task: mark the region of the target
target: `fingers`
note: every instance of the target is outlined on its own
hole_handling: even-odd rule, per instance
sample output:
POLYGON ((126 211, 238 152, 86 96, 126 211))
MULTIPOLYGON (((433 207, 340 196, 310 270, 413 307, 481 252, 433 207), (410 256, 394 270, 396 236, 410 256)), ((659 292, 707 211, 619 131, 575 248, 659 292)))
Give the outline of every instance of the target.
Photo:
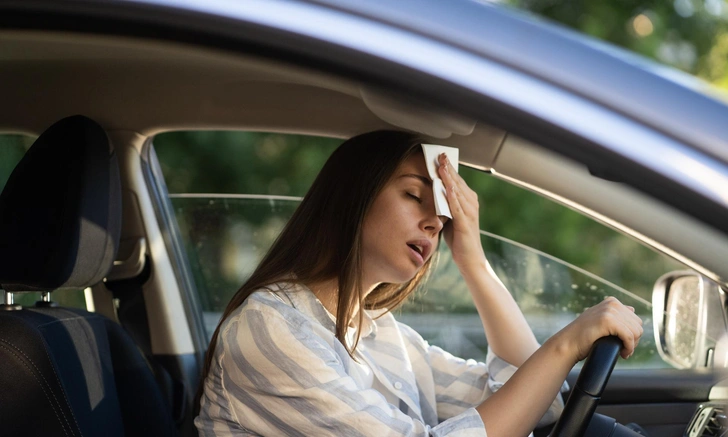
POLYGON ((620 321, 622 324, 618 330, 617 336, 622 340, 623 346, 622 350, 620 351, 620 355, 625 359, 629 358, 634 352, 637 346, 641 334, 630 322, 620 321))
POLYGON ((634 340, 634 346, 627 356, 628 357, 632 355, 638 344, 644 331, 642 324, 642 320, 634 314, 634 309, 632 309, 631 314, 629 314, 633 317, 629 317, 627 322, 627 326, 633 336, 634 340))
POLYGON ((477 200, 477 194, 470 188, 462 177, 458 173, 445 154, 441 154, 439 158, 440 165, 440 169, 445 172, 445 176, 455 187, 458 193, 466 197, 470 200, 477 200))
POLYGON ((445 154, 441 154, 438 158, 440 164, 438 172, 445 186, 448 198, 449 205, 455 217, 463 213, 469 216, 477 216, 478 208, 477 193, 470 189, 460 175, 456 172, 454 168, 447 158, 445 154))
POLYGON ((600 305, 604 306, 603 315, 608 330, 611 335, 616 335, 622 340, 623 346, 620 354, 625 359, 630 357, 633 353, 643 333, 642 321, 635 313, 634 307, 622 305, 615 297, 607 297, 600 305))
POLYGON ((441 172, 441 177, 445 186, 448 203, 453 214, 453 219, 461 215, 463 211, 460 195, 457 185, 453 180, 451 173, 446 167, 442 166, 439 168, 445 168, 441 172))

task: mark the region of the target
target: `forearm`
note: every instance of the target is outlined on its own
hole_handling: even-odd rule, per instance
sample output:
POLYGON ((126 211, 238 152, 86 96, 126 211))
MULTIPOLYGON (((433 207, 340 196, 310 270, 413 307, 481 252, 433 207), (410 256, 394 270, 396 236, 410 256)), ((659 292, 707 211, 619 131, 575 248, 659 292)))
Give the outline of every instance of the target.
POLYGON ((489 345, 494 353, 506 361, 516 366, 520 366, 538 349, 539 345, 529 325, 512 296, 495 274, 484 256, 479 262, 461 268, 461 273, 470 291, 482 322, 489 345))
POLYGON ((576 362, 573 358, 573 354, 567 352, 562 344, 552 338, 535 352, 531 356, 508 381, 505 385, 476 408, 484 423, 489 437, 499 437, 526 436, 533 430, 556 396, 569 371, 576 362))
POLYGON ((624 359, 630 356, 643 332, 641 319, 636 316, 633 308, 624 306, 616 298, 608 298, 600 303, 584 311, 579 317, 549 339, 538 349, 532 355, 498 391, 477 407, 490 437, 511 436, 524 436, 531 432, 558 392, 570 369, 580 360, 586 357, 594 342, 599 338, 610 335, 617 335, 623 343, 621 354, 624 359), (512 414, 516 410, 520 414, 512 414))
POLYGON ((519 367, 538 347, 538 343, 516 303, 492 270, 486 258, 480 241, 478 196, 457 173, 443 153, 438 157, 440 165, 438 172, 447 189, 447 198, 452 214, 452 221, 448 222, 444 230, 445 239, 451 251, 453 258, 468 286, 483 324, 486 336, 491 349, 504 360, 519 367))
POLYGON ((445 185, 452 216, 444 230, 444 237, 451 250, 453 258, 467 284, 481 318, 488 341, 493 351, 503 359, 520 368, 506 384, 477 408, 485 424, 490 437, 526 435, 533 429, 557 394, 568 372, 578 360, 585 358, 594 341, 606 335, 617 335, 623 342, 622 357, 626 358, 633 353, 635 346, 643 332, 641 319, 634 314, 634 308, 624 306, 616 298, 608 298, 583 312, 577 319, 548 340, 540 347, 518 306, 490 267, 480 245, 478 195, 464 182, 443 154, 439 158, 440 165, 438 172, 445 185))

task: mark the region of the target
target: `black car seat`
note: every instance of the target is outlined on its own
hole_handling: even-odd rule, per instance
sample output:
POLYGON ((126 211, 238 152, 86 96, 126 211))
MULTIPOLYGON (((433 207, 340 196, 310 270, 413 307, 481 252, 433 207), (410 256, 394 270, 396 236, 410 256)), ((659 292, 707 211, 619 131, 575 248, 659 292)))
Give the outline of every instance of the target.
POLYGON ((147 363, 135 344, 120 325, 100 315, 81 310, 54 306, 48 293, 62 288, 82 289, 100 282, 112 266, 117 251, 121 226, 121 190, 116 156, 104 130, 92 120, 82 116, 72 116, 59 121, 44 132, 31 147, 11 175, 0 197, 0 287, 5 290, 5 304, 0 307, 0 436, 168 436, 177 434, 168 403, 163 396, 147 363), (14 304, 14 294, 32 291, 42 293, 42 299, 33 308, 22 308, 14 304))

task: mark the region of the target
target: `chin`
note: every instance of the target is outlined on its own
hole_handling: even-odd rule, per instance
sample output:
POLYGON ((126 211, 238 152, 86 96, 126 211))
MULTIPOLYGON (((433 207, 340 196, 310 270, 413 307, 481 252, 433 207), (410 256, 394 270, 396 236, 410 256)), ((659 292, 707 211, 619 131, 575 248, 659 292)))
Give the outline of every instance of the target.
POLYGON ((385 282, 399 284, 403 284, 408 282, 412 280, 422 268, 411 268, 409 269, 400 271, 392 275, 391 280, 385 282))
POLYGON ((413 263, 402 263, 398 264, 394 262, 387 263, 380 263, 377 269, 379 274, 373 277, 378 277, 378 283, 403 284, 412 280, 418 273, 421 269, 425 268, 426 265, 419 267, 413 263))

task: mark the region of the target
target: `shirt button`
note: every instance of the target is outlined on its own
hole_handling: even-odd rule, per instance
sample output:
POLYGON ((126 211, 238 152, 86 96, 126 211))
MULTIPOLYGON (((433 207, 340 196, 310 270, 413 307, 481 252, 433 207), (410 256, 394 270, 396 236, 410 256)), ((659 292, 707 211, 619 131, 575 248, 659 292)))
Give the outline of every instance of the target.
POLYGON ((400 390, 402 389, 402 383, 398 381, 394 383, 394 385, 395 389, 400 390))

